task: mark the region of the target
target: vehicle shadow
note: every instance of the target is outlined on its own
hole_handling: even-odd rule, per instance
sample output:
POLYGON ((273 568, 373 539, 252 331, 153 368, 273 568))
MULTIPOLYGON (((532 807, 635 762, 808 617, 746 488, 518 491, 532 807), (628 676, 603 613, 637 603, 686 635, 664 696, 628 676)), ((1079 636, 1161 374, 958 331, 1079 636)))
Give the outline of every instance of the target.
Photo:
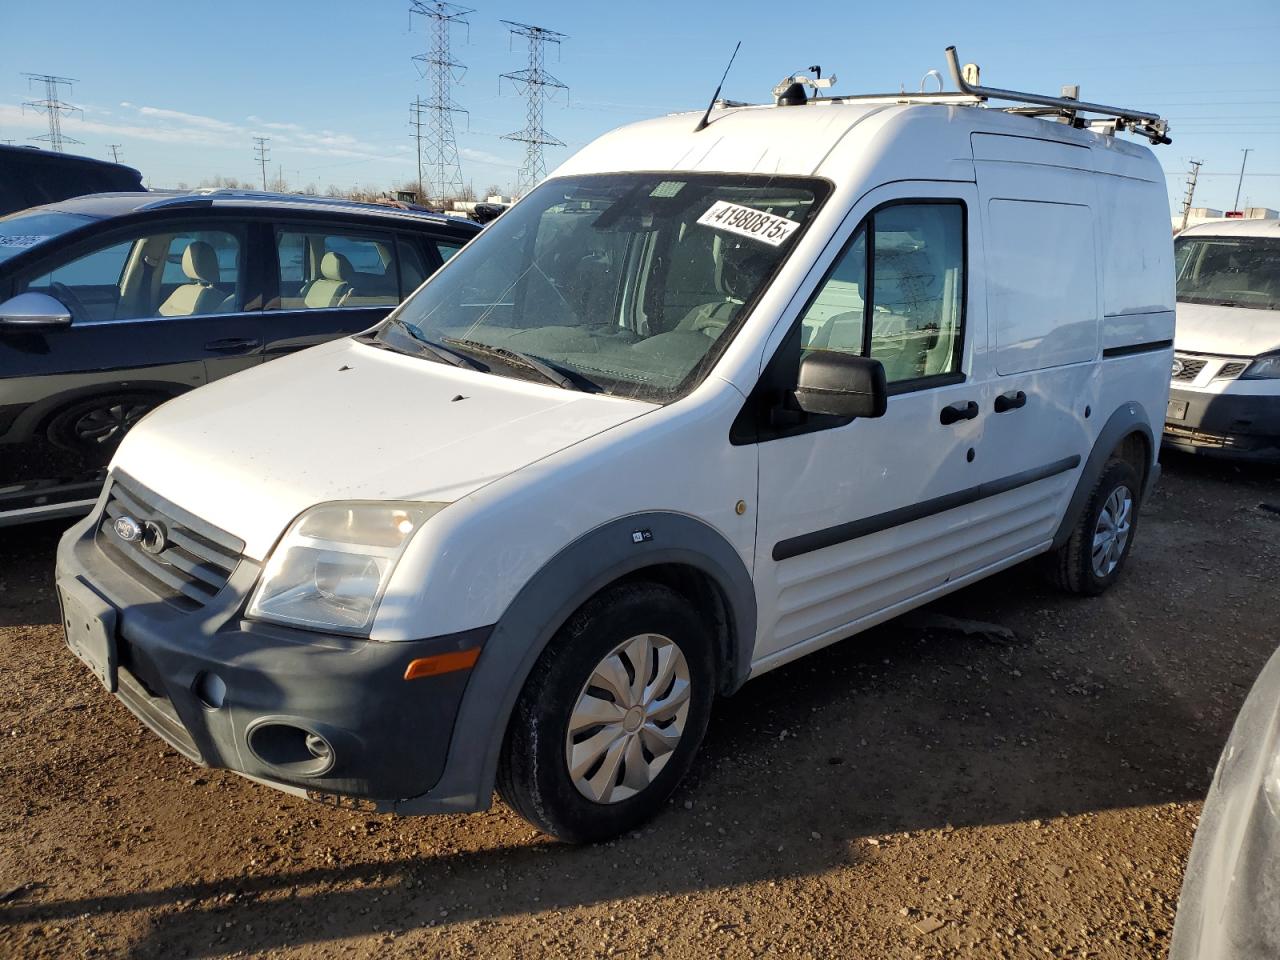
POLYGON ((5 527, 0 527, 0 627, 38 625, 59 622, 58 604, 53 586, 56 549, 62 533, 80 518, 73 518, 5 527))

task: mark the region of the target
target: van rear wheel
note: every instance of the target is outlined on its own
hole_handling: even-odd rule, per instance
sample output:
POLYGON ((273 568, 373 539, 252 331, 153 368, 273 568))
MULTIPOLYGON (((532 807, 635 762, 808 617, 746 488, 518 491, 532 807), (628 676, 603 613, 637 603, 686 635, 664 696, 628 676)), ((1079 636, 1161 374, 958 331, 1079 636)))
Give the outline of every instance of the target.
POLYGON ((515 706, 499 763, 497 791, 514 810, 539 829, 567 842, 586 843, 607 839, 637 827, 660 809, 690 766, 707 727, 714 690, 713 650, 707 626, 687 601, 672 589, 651 582, 615 586, 587 602, 559 631, 533 669, 515 706))
POLYGON ((1112 460, 1107 463, 1091 495, 1086 508, 1066 544, 1050 557, 1050 573, 1057 585, 1068 592, 1090 596, 1101 594, 1119 578, 1132 548, 1138 522, 1140 481, 1137 473, 1129 463, 1121 460, 1112 460))

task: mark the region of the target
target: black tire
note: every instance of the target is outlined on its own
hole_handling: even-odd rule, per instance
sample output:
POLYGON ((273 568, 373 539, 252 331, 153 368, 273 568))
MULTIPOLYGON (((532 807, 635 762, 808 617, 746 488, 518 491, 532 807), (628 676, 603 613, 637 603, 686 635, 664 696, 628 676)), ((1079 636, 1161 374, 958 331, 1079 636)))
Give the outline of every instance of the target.
POLYGON ((1048 557, 1048 570, 1051 580, 1063 590, 1077 595, 1096 596, 1108 589, 1122 574, 1137 533, 1141 501, 1141 480, 1132 466, 1123 460, 1112 459, 1106 464, 1091 494, 1086 507, 1066 543, 1048 557), (1127 488, 1132 498, 1128 535, 1114 568, 1102 575, 1094 568, 1093 543, 1103 511, 1113 494, 1121 487, 1127 488))
POLYGON ((48 436, 55 445, 78 454, 90 464, 105 466, 127 431, 149 412, 169 398, 151 393, 126 392, 106 395, 77 402, 57 414, 49 421, 48 436))
POLYGON ((562 626, 532 670, 512 713, 499 763, 496 789, 509 806, 538 829, 570 843, 590 843, 608 839, 631 830, 656 814, 688 770, 705 733, 715 692, 713 640, 704 621, 684 598, 668 587, 648 582, 635 582, 610 588, 588 601, 562 626), (594 801, 578 790, 571 776, 565 748, 570 716, 593 670, 626 640, 644 633, 660 634, 678 646, 688 667, 690 697, 682 735, 667 761, 647 786, 628 798, 609 803, 594 801))

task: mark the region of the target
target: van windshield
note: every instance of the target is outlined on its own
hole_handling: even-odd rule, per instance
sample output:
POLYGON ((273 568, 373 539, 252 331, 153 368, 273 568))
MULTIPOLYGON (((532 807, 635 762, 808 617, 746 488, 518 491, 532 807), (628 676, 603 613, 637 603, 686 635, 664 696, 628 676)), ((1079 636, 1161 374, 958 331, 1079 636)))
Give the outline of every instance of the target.
POLYGON ((825 181, 781 177, 668 173, 591 175, 548 180, 469 243, 378 332, 380 342, 410 351, 408 337, 444 348, 500 375, 545 378, 548 366, 577 388, 660 402, 672 401, 696 383, 720 354, 829 191, 825 181), (542 363, 541 376, 530 359, 542 363))
POLYGON ((1177 300, 1185 302, 1274 310, 1280 309, 1280 239, 1265 237, 1185 237, 1176 243, 1177 300))

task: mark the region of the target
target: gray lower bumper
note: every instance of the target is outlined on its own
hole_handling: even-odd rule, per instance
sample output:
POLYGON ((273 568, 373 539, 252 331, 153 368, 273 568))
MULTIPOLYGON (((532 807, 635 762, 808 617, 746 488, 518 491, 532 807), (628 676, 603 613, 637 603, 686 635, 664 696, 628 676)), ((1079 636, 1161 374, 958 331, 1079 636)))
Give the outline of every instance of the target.
POLYGON ((1252 459, 1280 459, 1280 397, 1208 394, 1174 388, 1170 394, 1171 407, 1185 402, 1187 410, 1182 418, 1167 418, 1162 439, 1168 445, 1192 452, 1252 459))
MULTIPOLYGON (((213 767, 227 768, 294 793, 312 791, 373 801, 379 808, 391 809, 406 798, 421 798, 418 808, 430 811, 429 792, 445 771, 457 711, 470 676, 468 670, 404 681, 405 667, 414 659, 483 645, 489 629, 404 643, 381 643, 284 628, 242 619, 240 609, 257 576, 257 565, 243 560, 225 589, 205 608, 194 613, 178 609, 148 593, 129 573, 116 566, 95 543, 97 512, 67 532, 59 546, 56 576, 61 597, 87 600, 77 608, 98 607, 114 625, 106 642, 112 644, 115 695, 152 730, 193 761, 213 767), (323 739, 331 755, 320 760, 305 748, 307 734, 323 739)), ((446 800, 441 809, 458 809, 446 800)))

